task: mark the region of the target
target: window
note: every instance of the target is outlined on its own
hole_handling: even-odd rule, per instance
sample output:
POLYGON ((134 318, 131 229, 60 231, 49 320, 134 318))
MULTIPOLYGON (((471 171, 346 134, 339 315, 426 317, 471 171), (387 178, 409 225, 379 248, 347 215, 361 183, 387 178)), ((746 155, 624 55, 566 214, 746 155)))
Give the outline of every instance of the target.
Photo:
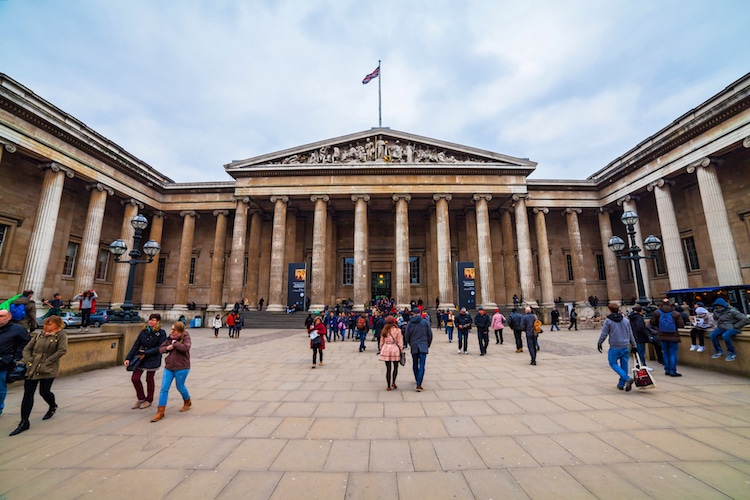
POLYGON ((689 271, 696 271, 700 269, 697 253, 693 236, 689 236, 682 239, 683 246, 688 266, 689 271))
POLYGON ((96 266, 95 273, 95 280, 106 280, 107 278, 108 267, 110 260, 110 253, 107 247, 99 250, 96 266))
POLYGON ((189 276, 189 284, 192 285, 195 283, 195 271, 196 259, 195 257, 191 257, 190 263, 189 276))
POLYGON ((663 249, 661 249, 655 254, 655 258, 653 259, 654 265, 654 272, 655 276, 661 276, 666 275, 666 270, 663 249))
POLYGON ((598 280, 602 281, 606 281, 606 270, 604 258, 603 254, 595 254, 596 259, 598 278, 598 280))
POLYGON ((420 275, 420 261, 419 257, 410 257, 409 262, 409 266, 410 284, 418 284, 421 282, 420 275))
POLYGON ((157 270, 156 283, 159 284, 164 284, 164 279, 167 257, 159 257, 157 266, 157 270))
POLYGON ((353 285, 354 265, 354 258, 348 257, 343 259, 342 268, 342 285, 353 285))
POLYGON ((0 224, 0 255, 2 255, 3 249, 4 244, 9 235, 10 230, 10 226, 4 224, 0 224))
POLYGON ((71 277, 74 275, 77 255, 79 244, 73 242, 69 242, 66 251, 63 270, 62 275, 67 277, 71 277))
POLYGON ((572 261, 572 257, 569 253, 565 255, 566 261, 567 274, 568 276, 568 281, 574 281, 573 268, 572 261))

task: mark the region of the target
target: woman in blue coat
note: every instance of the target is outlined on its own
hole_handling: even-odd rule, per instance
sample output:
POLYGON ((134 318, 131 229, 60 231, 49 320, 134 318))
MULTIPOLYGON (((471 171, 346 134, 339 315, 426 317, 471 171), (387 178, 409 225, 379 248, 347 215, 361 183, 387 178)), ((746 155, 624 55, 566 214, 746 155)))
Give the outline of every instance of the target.
POLYGON ((140 332, 123 364, 127 367, 137 359, 141 359, 139 366, 133 372, 131 379, 138 398, 132 409, 144 409, 150 407, 153 401, 155 389, 155 372, 160 368, 162 356, 158 347, 166 340, 167 334, 161 327, 160 321, 161 317, 159 313, 150 314, 146 328, 140 332), (144 371, 146 372, 147 393, 145 394, 141 378, 144 371))

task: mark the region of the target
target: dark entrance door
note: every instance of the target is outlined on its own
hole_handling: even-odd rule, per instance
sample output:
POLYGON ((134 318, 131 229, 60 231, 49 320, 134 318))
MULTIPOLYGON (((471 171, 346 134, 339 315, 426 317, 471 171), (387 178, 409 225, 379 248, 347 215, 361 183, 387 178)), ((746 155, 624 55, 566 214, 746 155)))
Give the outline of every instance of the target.
POLYGON ((377 300, 382 297, 391 297, 391 272, 372 272, 372 298, 377 300))

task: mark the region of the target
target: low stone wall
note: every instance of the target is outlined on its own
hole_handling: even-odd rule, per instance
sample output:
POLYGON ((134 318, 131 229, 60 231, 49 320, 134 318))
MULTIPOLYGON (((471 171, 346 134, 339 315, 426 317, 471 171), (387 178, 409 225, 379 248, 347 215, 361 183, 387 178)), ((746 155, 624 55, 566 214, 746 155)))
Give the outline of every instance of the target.
POLYGON ((68 333, 68 353, 60 359, 60 375, 63 376, 122 364, 126 355, 132 346, 138 334, 145 326, 144 324, 104 324, 100 333, 68 333))
POLYGON ((714 350, 707 331, 705 335, 705 352, 690 351, 691 344, 690 329, 686 328, 680 329, 681 341, 678 348, 678 367, 684 365, 750 377, 750 328, 746 328, 732 339, 738 358, 732 362, 726 362, 726 347, 723 340, 719 340, 724 352, 723 358, 711 359, 714 350))

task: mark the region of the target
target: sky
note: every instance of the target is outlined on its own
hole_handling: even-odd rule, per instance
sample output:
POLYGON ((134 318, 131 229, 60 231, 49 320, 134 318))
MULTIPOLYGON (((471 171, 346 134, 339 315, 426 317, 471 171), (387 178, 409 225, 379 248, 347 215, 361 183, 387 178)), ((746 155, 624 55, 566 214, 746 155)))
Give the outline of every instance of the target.
POLYGON ((0 71, 177 182, 229 181, 224 164, 378 127, 378 79, 364 86, 362 78, 381 62, 383 127, 532 160, 539 164, 531 179, 585 179, 750 71, 750 1, 744 0, 229 0, 0 0, 0 71))

